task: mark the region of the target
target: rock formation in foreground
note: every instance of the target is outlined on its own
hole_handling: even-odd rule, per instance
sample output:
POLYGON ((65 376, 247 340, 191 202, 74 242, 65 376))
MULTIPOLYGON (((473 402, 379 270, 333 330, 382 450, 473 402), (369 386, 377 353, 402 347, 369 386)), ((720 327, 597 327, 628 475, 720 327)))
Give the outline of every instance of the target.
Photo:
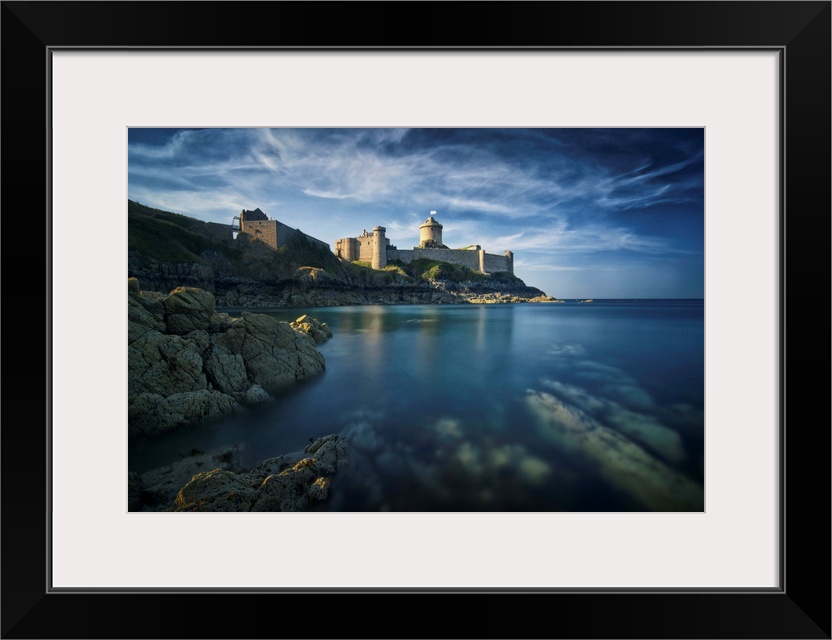
POLYGON ((141 290, 137 279, 131 277, 128 281, 128 427, 130 435, 148 435, 239 411, 243 405, 266 401, 270 393, 324 371, 326 361, 315 346, 332 335, 326 324, 305 316, 292 325, 263 314, 245 313, 239 318, 230 318, 228 314, 217 313, 215 296, 208 291, 190 287, 179 287, 167 294, 141 290))
POLYGON ((235 453, 232 449, 212 454, 194 450, 192 454, 172 464, 140 474, 132 472, 128 474, 128 509, 134 511, 308 511, 328 497, 333 475, 349 460, 349 446, 344 438, 334 434, 316 439, 301 451, 268 459, 249 470, 234 470, 235 453))

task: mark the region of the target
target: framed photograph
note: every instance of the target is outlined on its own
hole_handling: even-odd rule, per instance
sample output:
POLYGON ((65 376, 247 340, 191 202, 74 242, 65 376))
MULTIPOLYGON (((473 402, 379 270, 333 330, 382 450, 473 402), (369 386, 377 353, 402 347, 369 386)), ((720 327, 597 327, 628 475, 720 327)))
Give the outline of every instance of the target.
POLYGON ((635 127, 183 128, 131 127, 128 131, 128 276, 130 281, 128 352, 128 470, 131 512, 314 511, 320 513, 704 513, 705 137, 704 127, 635 127))
MULTIPOLYGON (((262 3, 149 3, 2 3, 6 296, 45 320, 41 339, 17 358, 8 330, 4 430, 2 637, 317 637, 830 638, 829 472, 830 2, 262 3), (542 304, 509 304, 512 341, 455 314, 456 339, 440 340, 424 314, 382 319, 334 314, 333 326, 365 340, 334 352, 366 396, 380 384, 371 363, 387 355, 409 365, 384 372, 387 395, 376 402, 318 384, 303 387, 313 412, 285 401, 281 415, 262 415, 320 452, 327 433, 346 437, 369 469, 330 493, 324 476, 313 487, 324 508, 271 510, 233 466, 222 467, 239 489, 224 492, 216 510, 193 487, 230 432, 153 449, 130 440, 138 432, 165 429, 179 419, 171 404, 134 412, 136 393, 168 402, 176 382, 166 377, 134 391, 125 343, 138 315, 179 346, 194 329, 192 316, 153 293, 137 312, 124 313, 124 277, 155 278, 149 289, 166 290, 165 268, 145 269, 159 254, 158 227, 182 229, 195 211, 219 241, 282 255, 324 246, 332 268, 304 267, 305 282, 350 269, 348 278, 435 281, 463 273, 542 304), (383 605, 403 629, 318 613, 345 604, 383 605), (638 296, 688 300, 633 324, 630 307, 601 299, 638 296), (195 465, 188 490, 134 469, 195 465), (468 376, 453 342, 484 347, 468 376), (570 324, 543 326, 535 309, 575 313, 570 324), (397 437, 375 424, 373 411, 399 415, 397 437), (416 404, 430 427, 415 436, 404 423, 416 404), (523 434, 508 395, 518 396, 534 430, 523 434), (639 377, 626 363, 647 351, 652 368, 639 377), (615 264, 592 252, 606 242, 615 247, 615 264), (386 14, 406 31, 372 27, 386 14), (274 614, 285 607, 304 612, 292 622, 274 614), (381 332, 419 342, 405 349, 381 332), (466 188, 441 189, 460 175, 466 188)), ((210 402, 254 401, 274 381, 274 367, 237 389, 229 369, 246 354, 209 336, 201 355, 225 370, 211 375, 210 402)), ((220 310, 269 307, 276 290, 256 289, 236 271, 237 284, 213 292, 220 310)), ((311 359, 329 327, 297 320, 292 338, 311 359)), ((251 458, 262 442, 236 424, 239 440, 222 455, 251 458)), ((315 464, 287 458, 272 462, 265 480, 315 464)), ((475 303, 511 301, 465 289, 475 303)), ((250 323, 213 314, 204 322, 250 323)))

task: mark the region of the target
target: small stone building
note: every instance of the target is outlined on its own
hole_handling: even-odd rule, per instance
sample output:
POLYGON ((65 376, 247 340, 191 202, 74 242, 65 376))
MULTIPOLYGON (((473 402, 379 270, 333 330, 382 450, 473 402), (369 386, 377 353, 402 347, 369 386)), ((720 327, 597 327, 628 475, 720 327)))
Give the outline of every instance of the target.
POLYGON ((296 234, 300 234, 308 240, 330 250, 329 244, 288 226, 276 220, 270 220, 267 215, 258 208, 254 210, 242 210, 239 216, 234 217, 232 223, 232 233, 245 233, 265 243, 273 249, 286 245, 296 234))

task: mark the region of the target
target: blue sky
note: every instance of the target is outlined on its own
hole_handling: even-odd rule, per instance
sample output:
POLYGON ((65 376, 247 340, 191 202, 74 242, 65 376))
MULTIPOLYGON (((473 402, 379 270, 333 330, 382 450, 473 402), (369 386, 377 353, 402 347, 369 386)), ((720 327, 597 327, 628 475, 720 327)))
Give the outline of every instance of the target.
POLYGON ((528 284, 560 298, 704 298, 704 130, 699 128, 533 129, 509 128, 377 129, 269 129, 247 128, 170 129, 130 128, 128 150, 129 200, 208 221, 228 223, 243 209, 260 208, 268 215, 330 244, 378 225, 385 226, 392 243, 403 249, 418 245, 418 227, 433 210, 443 226, 443 241, 451 248, 480 244, 489 253, 515 252, 515 273, 528 284))

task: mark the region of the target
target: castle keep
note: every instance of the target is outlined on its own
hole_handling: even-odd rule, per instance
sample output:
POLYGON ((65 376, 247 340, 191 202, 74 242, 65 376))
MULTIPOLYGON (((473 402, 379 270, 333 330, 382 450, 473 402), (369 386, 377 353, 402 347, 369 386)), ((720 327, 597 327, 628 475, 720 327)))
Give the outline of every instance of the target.
POLYGON ((432 211, 430 216, 420 227, 420 245, 411 249, 399 249, 386 238, 386 229, 380 226, 374 227, 370 234, 365 229, 361 236, 336 240, 335 245, 335 255, 346 262, 358 260, 371 263, 373 269, 383 269, 391 259, 408 263, 421 258, 452 263, 463 266, 480 273, 507 272, 513 274, 513 252, 506 250, 503 255, 488 254, 478 244, 462 249, 451 249, 443 244, 442 233, 443 226, 434 217, 436 212, 432 211))
POLYGON ((329 244, 288 226, 276 220, 270 220, 266 214, 258 208, 252 211, 244 210, 238 216, 234 216, 231 227, 232 233, 245 233, 265 243, 273 249, 286 245, 297 233, 308 240, 330 251, 329 244))

